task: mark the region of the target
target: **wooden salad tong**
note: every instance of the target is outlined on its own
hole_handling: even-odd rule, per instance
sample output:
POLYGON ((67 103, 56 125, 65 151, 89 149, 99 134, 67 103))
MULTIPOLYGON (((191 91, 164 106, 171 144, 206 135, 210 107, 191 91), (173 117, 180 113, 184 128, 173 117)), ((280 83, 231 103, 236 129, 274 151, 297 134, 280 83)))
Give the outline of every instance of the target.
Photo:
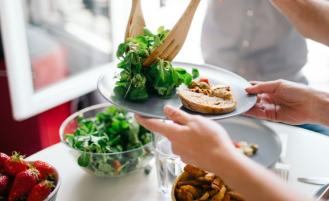
POLYGON ((145 22, 142 11, 141 6, 141 0, 132 0, 132 5, 129 20, 127 26, 125 35, 125 39, 139 35, 143 34, 143 30, 145 26, 145 22))
POLYGON ((191 0, 191 1, 187 8, 179 20, 175 25, 161 45, 154 50, 153 51, 148 58, 144 61, 143 66, 150 66, 156 59, 160 58, 168 61, 172 61, 179 52, 181 49, 186 39, 191 23, 197 8, 200 2, 200 0, 191 0))
MULTIPOLYGON (((159 58, 169 61, 172 61, 181 49, 186 39, 193 18, 197 8, 201 0, 191 0, 188 6, 183 14, 179 20, 175 25, 161 45, 152 51, 148 58, 144 61, 143 66, 150 66, 153 62, 159 58)), ((130 16, 127 27, 126 32, 126 39, 143 33, 143 28, 145 27, 145 23, 142 12, 141 8, 141 4, 140 0, 133 0, 132 5, 130 16)))

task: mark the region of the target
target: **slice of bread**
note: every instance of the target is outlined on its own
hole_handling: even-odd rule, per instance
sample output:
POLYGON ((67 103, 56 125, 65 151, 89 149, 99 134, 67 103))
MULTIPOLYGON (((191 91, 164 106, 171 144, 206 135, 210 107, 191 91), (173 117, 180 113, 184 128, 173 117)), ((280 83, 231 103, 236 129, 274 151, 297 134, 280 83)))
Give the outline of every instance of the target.
POLYGON ((202 93, 199 93, 193 92, 189 90, 182 90, 178 91, 178 96, 179 96, 184 107, 190 110, 201 113, 206 114, 222 114, 231 112, 235 109, 237 104, 235 99, 234 99, 233 95, 228 98, 222 98, 214 96, 209 96, 202 93))

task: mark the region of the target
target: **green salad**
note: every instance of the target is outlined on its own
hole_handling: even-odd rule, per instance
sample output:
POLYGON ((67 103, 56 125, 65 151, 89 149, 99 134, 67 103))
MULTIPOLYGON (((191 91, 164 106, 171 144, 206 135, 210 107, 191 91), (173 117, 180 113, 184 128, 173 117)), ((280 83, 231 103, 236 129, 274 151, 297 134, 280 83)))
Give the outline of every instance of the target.
POLYGON ((104 176, 114 176, 123 175, 144 165, 145 159, 152 156, 151 152, 152 146, 153 134, 138 124, 132 116, 124 110, 111 105, 104 111, 97 113, 94 118, 86 118, 81 116, 76 119, 76 128, 74 132, 65 134, 65 140, 69 146, 80 151, 80 154, 77 161, 80 166, 88 168, 97 175, 104 176))
POLYGON ((165 27, 160 27, 155 35, 145 27, 144 34, 126 40, 125 42, 120 44, 117 51, 117 57, 120 61, 118 68, 122 69, 118 80, 114 89, 115 94, 125 99, 135 102, 142 102, 148 100, 150 94, 155 94, 166 99, 174 93, 175 89, 183 83, 188 86, 192 83, 192 79, 198 77, 199 73, 197 69, 192 70, 191 74, 186 71, 185 69, 177 67, 173 67, 170 61, 159 59, 149 67, 143 67, 143 63, 153 50, 159 46, 164 41, 170 31, 163 28, 165 27))

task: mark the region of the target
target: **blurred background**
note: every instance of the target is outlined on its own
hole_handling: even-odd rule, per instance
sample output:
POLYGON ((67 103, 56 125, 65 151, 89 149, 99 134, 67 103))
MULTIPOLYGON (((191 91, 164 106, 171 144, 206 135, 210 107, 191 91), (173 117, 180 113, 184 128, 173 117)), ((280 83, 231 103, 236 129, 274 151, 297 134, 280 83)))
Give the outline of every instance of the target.
MULTIPOLYGON (((82 80, 88 80, 88 76, 99 69, 100 73, 104 73, 104 66, 116 63, 115 54, 117 46, 123 39, 123 35, 130 9, 130 1, 126 0, 3 0, 8 6, 11 1, 13 5, 2 9, 0 23, 6 26, 1 26, 0 61, 0 92, 1 96, 0 103, 0 151, 9 152, 16 150, 28 155, 58 142, 58 130, 60 125, 65 118, 75 111, 90 105, 104 101, 96 91, 97 78, 89 83, 82 80), (43 105, 45 101, 50 100, 55 103, 32 111, 25 118, 17 120, 13 114, 14 107, 19 107, 13 103, 15 98, 22 98, 13 95, 12 91, 27 91, 24 85, 15 85, 13 80, 18 79, 10 72, 21 72, 20 75, 30 79, 25 82, 30 83, 34 90, 26 98, 25 108, 38 108, 39 104, 43 105), (20 40, 22 47, 12 46, 16 39, 8 36, 8 30, 6 30, 16 17, 7 16, 10 8, 14 13, 22 9, 24 24, 18 23, 14 26, 20 26, 23 31, 24 40, 20 40), (10 57, 23 62, 25 53, 28 57, 28 71, 21 70, 24 66, 16 65, 10 65, 6 60, 10 57), (85 89, 78 92, 68 89, 79 78, 78 88, 85 89), (45 95, 41 102, 33 101, 32 103, 27 99, 45 95)), ((143 0, 143 10, 148 28, 154 31, 163 24, 166 28, 172 28, 188 4, 190 0, 143 0)), ((312 87, 323 90, 329 91, 329 52, 327 47, 313 41, 307 40, 308 52, 308 62, 303 68, 303 72, 312 87)), ((175 60, 193 63, 203 63, 201 44, 200 40, 203 20, 206 12, 207 1, 201 1, 185 45, 175 60)), ((20 21, 19 14, 16 20, 20 21)), ((2 6, 6 5, 2 1, 2 6)))

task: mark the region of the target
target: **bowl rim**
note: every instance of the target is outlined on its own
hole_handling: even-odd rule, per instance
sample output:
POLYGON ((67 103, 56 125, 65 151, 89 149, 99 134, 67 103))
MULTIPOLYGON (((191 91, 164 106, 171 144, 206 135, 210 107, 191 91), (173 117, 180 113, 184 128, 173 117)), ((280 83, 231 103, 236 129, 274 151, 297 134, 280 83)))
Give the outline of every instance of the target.
POLYGON ((55 188, 54 189, 48 196, 44 201, 48 201, 54 198, 54 196, 57 196, 57 194, 61 185, 61 178, 59 173, 57 169, 55 168, 57 176, 57 183, 55 188))
MULTIPOLYGON (((120 152, 106 153, 97 153, 84 151, 77 149, 74 148, 68 145, 64 138, 64 130, 66 126, 70 122, 77 117, 87 112, 98 109, 105 108, 110 106, 114 106, 119 108, 121 108, 110 103, 101 103, 95 105, 89 106, 81 110, 75 112, 65 119, 62 123, 59 129, 59 135, 61 142, 62 143, 69 148, 76 151, 83 153, 94 155, 113 155, 129 153, 136 151, 137 151, 146 147, 148 147, 154 144, 153 140, 150 142, 140 147, 124 151, 120 152)), ((134 114, 134 113, 127 111, 128 114, 134 114)), ((155 134, 153 133, 152 133, 153 135, 155 134)))
POLYGON ((176 177, 172 185, 171 189, 171 193, 170 193, 172 200, 172 201, 176 201, 177 199, 176 200, 176 195, 175 191, 178 183, 181 179, 183 175, 183 171, 181 174, 176 177))

